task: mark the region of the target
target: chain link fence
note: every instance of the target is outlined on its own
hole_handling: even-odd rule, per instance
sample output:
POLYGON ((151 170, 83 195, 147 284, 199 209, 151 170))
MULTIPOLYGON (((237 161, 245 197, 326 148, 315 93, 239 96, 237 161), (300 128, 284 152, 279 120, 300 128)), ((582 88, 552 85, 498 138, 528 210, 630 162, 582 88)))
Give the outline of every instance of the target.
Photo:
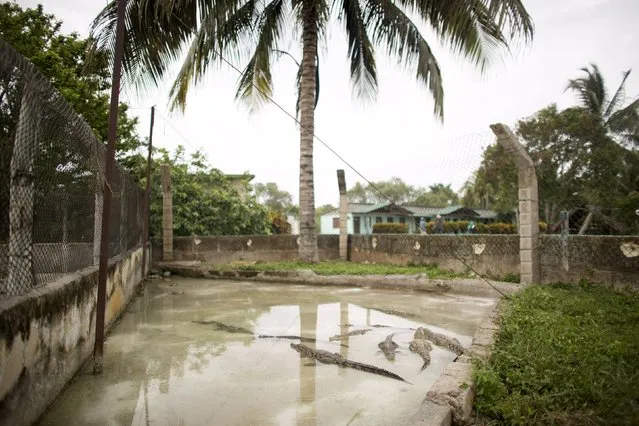
MULTIPOLYGON (((68 104, 63 97, 29 61, 0 39, 0 298, 27 293, 31 289, 64 275, 98 263, 101 227, 105 148, 85 121, 68 104)), ((141 241, 143 192, 133 178, 118 165, 112 184, 113 202, 109 240, 109 256, 116 256, 138 245, 141 241)))

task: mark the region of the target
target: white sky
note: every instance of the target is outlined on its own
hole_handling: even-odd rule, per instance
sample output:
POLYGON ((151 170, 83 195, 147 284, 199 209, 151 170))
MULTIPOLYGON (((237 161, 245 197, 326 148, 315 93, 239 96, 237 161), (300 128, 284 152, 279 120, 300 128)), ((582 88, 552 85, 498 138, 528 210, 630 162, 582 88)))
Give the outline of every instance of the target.
MULTIPOLYGON (((434 49, 442 70, 445 92, 445 121, 442 126, 433 118, 431 100, 427 91, 416 84, 411 71, 401 69, 379 55, 378 59, 379 95, 376 102, 364 104, 353 99, 350 87, 346 35, 336 25, 329 29, 327 47, 321 55, 321 92, 316 114, 316 134, 370 180, 385 180, 397 175, 412 185, 425 186, 438 182, 451 183, 457 190, 479 164, 482 148, 493 141, 487 125, 496 122, 512 124, 553 102, 565 107, 576 102, 572 96, 563 92, 568 79, 579 75, 578 69, 592 62, 597 63, 608 82, 609 90, 616 89, 622 69, 635 68, 627 85, 627 94, 639 95, 639 0, 523 0, 535 22, 536 34, 532 44, 497 63, 483 75, 466 61, 452 56, 428 33, 424 33, 434 49)), ((185 114, 169 113, 167 98, 170 82, 144 98, 137 98, 132 91, 123 93, 123 99, 135 107, 146 107, 132 111, 140 117, 139 134, 148 135, 150 105, 155 104, 160 115, 167 118, 188 143, 161 117, 156 120, 154 145, 171 149, 181 143, 189 152, 200 147, 206 152, 212 165, 227 173, 251 172, 256 175, 255 183, 273 181, 298 198, 299 133, 295 123, 275 106, 267 105, 253 115, 233 99, 239 74, 227 66, 212 69, 204 83, 192 89, 185 114)), ((19 4, 30 7, 42 2, 45 10, 63 20, 63 31, 87 35, 91 21, 106 4, 106 0, 18 0, 19 4)), ((322 145, 316 142, 314 153, 316 205, 338 202, 336 169, 345 168, 348 188, 361 179, 322 145)), ((295 63, 284 56, 274 70, 276 100, 292 114, 295 109, 295 63)), ((291 42, 285 48, 299 59, 299 44, 291 42)))

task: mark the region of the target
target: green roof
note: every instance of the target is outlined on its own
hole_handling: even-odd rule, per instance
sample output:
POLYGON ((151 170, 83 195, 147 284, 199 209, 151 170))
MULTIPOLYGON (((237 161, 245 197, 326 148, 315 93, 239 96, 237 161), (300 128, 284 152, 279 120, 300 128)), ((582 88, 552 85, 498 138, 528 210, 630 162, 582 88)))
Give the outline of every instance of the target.
MULTIPOLYGON (((446 216, 466 207, 460 205, 441 207, 431 207, 411 206, 405 205, 403 206, 398 206, 409 211, 416 217, 434 217, 438 215, 446 216)), ((349 203, 348 213, 357 214, 366 214, 374 212, 377 210, 390 205, 390 203, 375 204, 363 203, 349 203)), ((491 210, 485 209, 479 209, 469 208, 469 210, 473 210, 481 219, 496 219, 497 213, 491 210)), ((336 209, 325 213, 325 215, 333 215, 339 211, 336 209)))

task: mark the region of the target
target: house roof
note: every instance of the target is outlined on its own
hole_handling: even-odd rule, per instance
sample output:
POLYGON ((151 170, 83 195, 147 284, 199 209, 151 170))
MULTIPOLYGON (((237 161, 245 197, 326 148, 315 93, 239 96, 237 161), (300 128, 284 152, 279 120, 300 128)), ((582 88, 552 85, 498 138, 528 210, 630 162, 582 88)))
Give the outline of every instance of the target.
MULTIPOLYGON (((482 219, 493 219, 497 217, 497 213, 491 210, 485 209, 473 209, 458 205, 457 206, 435 207, 407 206, 400 206, 394 205, 392 209, 398 209, 397 213, 411 215, 417 217, 433 217, 437 215, 452 217, 474 217, 482 219)), ((390 207, 390 203, 375 204, 359 203, 349 203, 348 213, 356 214, 385 213, 391 212, 390 207)), ((324 214, 327 215, 333 215, 338 213, 339 209, 335 209, 324 214)))

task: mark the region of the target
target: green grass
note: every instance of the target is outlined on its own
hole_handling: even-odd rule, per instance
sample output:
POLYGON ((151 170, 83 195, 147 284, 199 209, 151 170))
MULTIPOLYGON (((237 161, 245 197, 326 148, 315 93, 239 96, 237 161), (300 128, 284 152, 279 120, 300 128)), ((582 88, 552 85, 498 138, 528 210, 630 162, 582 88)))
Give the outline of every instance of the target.
POLYGON ((326 261, 315 264, 293 261, 285 261, 281 262, 275 262, 250 264, 238 263, 224 265, 222 269, 254 270, 258 271, 271 270, 286 270, 309 269, 320 275, 370 275, 377 274, 381 275, 400 274, 416 274, 425 273, 431 278, 452 278, 466 276, 468 274, 461 274, 440 269, 436 264, 414 265, 368 264, 352 262, 336 261, 326 261))
POLYGON ((475 405, 479 417, 492 420, 490 424, 551 424, 574 425, 605 424, 624 425, 639 424, 639 295, 615 292, 599 286, 584 283, 579 285, 532 286, 504 304, 501 320, 502 324, 490 361, 476 364, 474 373, 477 390, 475 405))

